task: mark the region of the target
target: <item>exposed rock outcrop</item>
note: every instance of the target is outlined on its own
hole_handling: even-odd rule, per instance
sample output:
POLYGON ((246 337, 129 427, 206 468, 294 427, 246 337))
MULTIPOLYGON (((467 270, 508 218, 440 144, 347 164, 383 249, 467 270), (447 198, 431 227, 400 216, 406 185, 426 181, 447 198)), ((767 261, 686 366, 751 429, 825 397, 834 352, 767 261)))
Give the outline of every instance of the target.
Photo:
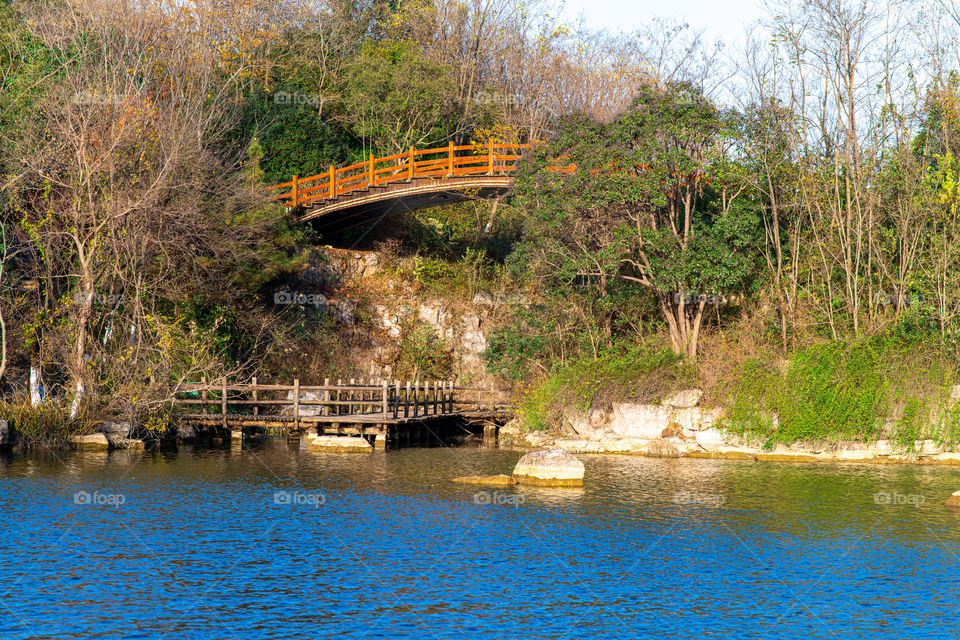
POLYGON ((584 466, 582 462, 572 455, 561 449, 544 450, 526 454, 519 460, 513 472, 513 479, 519 484, 554 487, 573 487, 582 486, 584 473, 584 466))

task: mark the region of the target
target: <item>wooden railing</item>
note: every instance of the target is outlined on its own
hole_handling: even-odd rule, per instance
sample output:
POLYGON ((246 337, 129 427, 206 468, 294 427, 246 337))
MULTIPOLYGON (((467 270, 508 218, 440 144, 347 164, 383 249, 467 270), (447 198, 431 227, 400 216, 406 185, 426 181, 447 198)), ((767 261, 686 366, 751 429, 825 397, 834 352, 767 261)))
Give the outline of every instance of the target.
POLYGON ((388 422, 404 419, 468 412, 498 412, 509 408, 500 393, 492 389, 458 386, 452 381, 424 381, 374 380, 324 381, 324 385, 301 385, 297 379, 291 385, 275 384, 260 384, 255 377, 248 384, 229 383, 222 379, 216 382, 184 383, 176 391, 174 405, 201 410, 200 416, 218 417, 226 424, 228 418, 242 416, 287 418, 298 426, 302 421, 323 422, 358 419, 388 422), (304 407, 318 407, 308 412, 312 415, 305 415, 304 407))
POLYGON ((532 147, 528 144, 514 144, 491 143, 484 145, 455 145, 451 142, 448 146, 418 150, 411 146, 407 152, 379 158, 371 155, 367 161, 339 168, 331 166, 326 172, 305 178, 294 176, 291 181, 267 187, 268 191, 284 190, 271 198, 291 208, 302 207, 318 200, 335 199, 343 195, 381 185, 427 177, 440 179, 458 177, 491 175, 510 175, 516 171, 516 161, 520 159, 522 150, 532 147))

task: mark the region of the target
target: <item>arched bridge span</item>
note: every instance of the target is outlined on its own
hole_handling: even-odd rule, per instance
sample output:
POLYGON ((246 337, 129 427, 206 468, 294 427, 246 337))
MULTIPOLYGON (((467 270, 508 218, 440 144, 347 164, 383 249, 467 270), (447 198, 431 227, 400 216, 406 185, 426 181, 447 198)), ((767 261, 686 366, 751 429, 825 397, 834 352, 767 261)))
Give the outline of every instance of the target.
POLYGON ((455 145, 451 142, 448 146, 418 150, 412 147, 405 153, 378 158, 371 155, 367 161, 339 168, 331 167, 326 172, 305 178, 293 177, 291 181, 267 187, 273 198, 291 209, 300 210, 300 221, 312 221, 320 228, 346 229, 394 212, 434 207, 477 197, 494 197, 507 192, 523 151, 532 145, 526 144, 455 145))

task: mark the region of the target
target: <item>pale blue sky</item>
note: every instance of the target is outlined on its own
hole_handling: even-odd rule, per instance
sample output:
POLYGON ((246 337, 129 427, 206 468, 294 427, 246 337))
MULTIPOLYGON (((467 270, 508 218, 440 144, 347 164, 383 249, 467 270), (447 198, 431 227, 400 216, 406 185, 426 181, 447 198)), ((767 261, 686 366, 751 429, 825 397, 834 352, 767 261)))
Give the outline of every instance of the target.
POLYGON ((566 0, 564 16, 571 21, 582 13, 589 27, 631 31, 647 23, 655 16, 676 18, 684 20, 697 30, 703 29, 708 39, 722 38, 725 42, 743 41, 744 25, 766 15, 762 0, 566 0))

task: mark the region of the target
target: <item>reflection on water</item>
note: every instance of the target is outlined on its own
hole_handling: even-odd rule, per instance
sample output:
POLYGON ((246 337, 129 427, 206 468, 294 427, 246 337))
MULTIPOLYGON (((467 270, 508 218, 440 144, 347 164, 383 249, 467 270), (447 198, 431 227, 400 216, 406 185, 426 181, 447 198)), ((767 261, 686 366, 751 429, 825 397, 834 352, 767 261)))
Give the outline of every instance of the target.
POLYGON ((945 497, 960 487, 960 470, 942 467, 804 465, 583 455, 587 470, 584 489, 489 488, 449 483, 455 476, 508 473, 520 454, 500 451, 432 449, 356 455, 306 453, 276 441, 253 449, 144 454, 129 452, 0 458, 0 638, 444 638, 953 637, 959 515, 942 508, 945 497))

